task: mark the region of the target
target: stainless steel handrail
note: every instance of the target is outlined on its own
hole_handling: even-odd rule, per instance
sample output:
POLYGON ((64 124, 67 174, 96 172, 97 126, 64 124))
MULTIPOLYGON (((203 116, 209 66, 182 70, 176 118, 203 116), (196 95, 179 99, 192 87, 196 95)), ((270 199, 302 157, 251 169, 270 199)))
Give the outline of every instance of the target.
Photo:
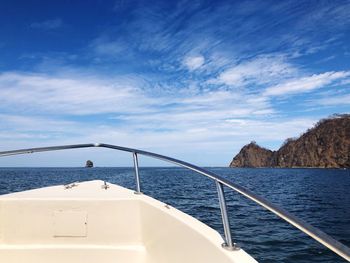
POLYGON ((350 248, 339 242, 323 232, 291 214, 285 210, 273 204, 264 198, 255 194, 249 190, 222 177, 212 172, 186 162, 162 155, 146 151, 130 148, 107 144, 100 143, 96 144, 82 144, 58 146, 23 149, 10 151, 4 151, 0 152, 0 157, 14 155, 50 151, 95 147, 100 147, 118 150, 132 153, 133 155, 136 183, 136 193, 141 193, 140 182, 138 167, 138 154, 151 157, 171 163, 181 166, 205 176, 215 181, 217 188, 225 236, 225 242, 222 246, 230 250, 237 249, 232 241, 227 212, 223 187, 224 185, 237 192, 265 208, 286 221, 314 239, 340 256, 350 262, 350 248))

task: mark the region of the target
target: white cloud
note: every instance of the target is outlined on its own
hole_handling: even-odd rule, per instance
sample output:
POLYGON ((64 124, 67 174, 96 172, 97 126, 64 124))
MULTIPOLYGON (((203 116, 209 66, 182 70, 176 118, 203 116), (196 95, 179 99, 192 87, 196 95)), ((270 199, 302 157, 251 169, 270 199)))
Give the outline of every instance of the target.
POLYGON ((271 107, 266 99, 231 91, 204 91, 188 89, 167 91, 163 94, 161 90, 144 90, 142 79, 130 77, 119 77, 108 79, 102 77, 81 75, 61 76, 52 76, 40 74, 27 74, 12 72, 0 74, 0 108, 15 112, 42 113, 60 115, 64 114, 73 115, 85 115, 111 113, 117 113, 127 118, 137 118, 152 112, 152 116, 159 114, 174 114, 186 119, 196 116, 212 116, 217 119, 230 117, 225 114, 234 115, 251 114, 258 111, 270 111, 271 107))
MULTIPOLYGON (((225 147, 225 141, 234 134, 243 134, 241 126, 224 125, 226 119, 233 118, 259 118, 274 111, 268 101, 264 98, 226 91, 208 91, 202 92, 198 89, 186 89, 182 92, 176 91, 156 94, 151 91, 144 92, 140 80, 131 78, 107 79, 103 77, 80 75, 51 76, 31 73, 8 72, 0 75, 0 123, 0 137, 3 141, 1 148, 6 149, 17 147, 29 147, 41 145, 49 145, 94 142, 104 142, 136 147, 162 152, 172 155, 178 152, 189 152, 183 158, 194 161, 198 149, 205 151, 216 145, 217 150, 206 153, 215 159, 225 147), (96 113, 99 117, 96 121, 96 113), (112 113, 115 117, 111 118, 112 113)), ((239 136, 240 142, 245 139, 239 136)))
POLYGON ((3 130, 7 131, 12 130, 30 132, 67 132, 67 130, 70 127, 76 126, 76 122, 58 119, 47 117, 27 115, 5 114, 0 114, 0 118, 1 124, 0 131, 3 130))
POLYGON ((279 96, 289 94, 302 93, 309 92, 313 90, 321 88, 334 82, 345 78, 350 76, 350 71, 341 71, 337 72, 331 71, 332 72, 327 72, 320 74, 315 74, 311 76, 304 77, 297 79, 290 80, 280 84, 267 88, 264 93, 265 96, 279 96))
POLYGON ((107 80, 85 75, 68 77, 42 75, 34 74, 4 73, 0 75, 0 108, 5 108, 33 112, 46 112, 56 114, 97 114, 113 112, 129 112, 145 111, 144 105, 150 104, 154 99, 147 97, 137 85, 137 80, 130 78, 111 79, 107 80))
POLYGON ((324 106, 335 106, 346 105, 350 105, 350 94, 343 94, 345 95, 341 95, 329 97, 324 98, 313 101, 316 104, 324 106))
MULTIPOLYGON (((260 145, 268 147, 271 141, 280 145, 285 138, 297 136, 315 123, 318 119, 296 118, 263 120, 242 118, 232 119, 225 121, 211 121, 203 122, 203 119, 196 121, 198 115, 188 116, 188 121, 180 119, 186 115, 178 116, 171 121, 172 114, 161 116, 158 124, 173 125, 180 125, 173 130, 161 131, 139 129, 137 124, 131 122, 121 127, 110 125, 101 125, 85 124, 77 122, 68 124, 61 123, 69 136, 51 136, 45 130, 45 122, 43 118, 27 117, 26 124, 21 126, 23 131, 12 132, 0 131, 0 138, 2 139, 1 150, 52 145, 101 142, 143 149, 158 152, 202 165, 227 165, 232 158, 244 144, 248 143, 252 140, 256 140, 260 145), (32 125, 29 124, 31 119, 35 124, 40 118, 44 122, 38 126, 44 130, 34 134, 30 132, 32 125)), ((66 166, 83 163, 82 156, 86 156, 86 154, 75 152, 65 152, 53 159, 48 158, 44 165, 54 165, 59 162, 66 166)), ((124 165, 128 162, 115 157, 116 152, 111 152, 103 157, 103 162, 112 165, 120 164, 124 165)), ((102 149, 96 150, 97 155, 93 159, 102 163, 101 155, 102 149)), ((25 165, 42 165, 42 162, 35 163, 26 161, 25 165)), ((60 127, 59 121, 47 119, 45 120, 57 123, 52 127, 60 127)), ((155 125, 150 119, 144 119, 144 124, 155 125)), ((147 161, 146 164, 154 165, 154 162, 147 161)), ((9 164, 5 161, 0 160, 5 165, 9 164)), ((160 129, 164 126, 158 125, 160 129)))
POLYGON ((112 55, 112 56, 121 54, 121 53, 127 49, 126 45, 122 42, 117 40, 111 40, 104 37, 100 37, 91 42, 90 47, 97 55, 101 55, 106 56, 112 55))
POLYGON ((62 27, 63 23, 63 21, 61 19, 57 18, 58 19, 53 19, 40 22, 35 22, 30 25, 31 28, 39 29, 48 30, 56 29, 62 27))
MULTIPOLYGON (((272 143, 280 145, 285 138, 296 136, 310 126, 317 120, 292 118, 286 120, 277 118, 276 110, 271 103, 268 96, 261 96, 243 91, 226 89, 206 90, 188 87, 183 89, 168 89, 163 94, 161 88, 153 90, 149 87, 145 88, 143 80, 135 77, 120 77, 110 78, 77 73, 49 75, 31 73, 7 72, 0 74, 0 119, 0 137, 3 141, 1 148, 28 147, 42 145, 50 145, 95 142, 103 142, 145 149, 167 154, 200 164, 211 165, 225 165, 240 148, 244 144, 254 140, 267 147, 272 143)), ((69 162, 70 158, 63 156, 69 162)))
POLYGON ((339 82, 341 83, 338 84, 343 85, 349 85, 350 83, 350 79, 345 79, 339 82))
POLYGON ((199 68, 204 64, 205 60, 203 56, 197 55, 199 56, 190 56, 185 58, 183 62, 186 67, 191 71, 195 70, 199 68))
POLYGON ((242 62, 226 70, 219 75, 217 79, 211 81, 212 83, 216 83, 228 85, 233 86, 245 86, 249 84, 258 84, 256 85, 271 83, 275 82, 283 78, 284 79, 292 76, 298 71, 292 65, 286 62, 283 57, 278 57, 262 56, 256 58, 252 60, 242 62))

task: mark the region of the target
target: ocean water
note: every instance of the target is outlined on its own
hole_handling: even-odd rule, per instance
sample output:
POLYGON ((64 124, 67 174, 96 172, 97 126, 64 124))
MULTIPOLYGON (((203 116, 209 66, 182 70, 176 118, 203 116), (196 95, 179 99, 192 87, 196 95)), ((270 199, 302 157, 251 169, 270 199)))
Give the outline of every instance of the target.
MULTIPOLYGON (((350 247, 350 170, 324 169, 249 169, 209 168, 208 169, 261 195, 335 238, 350 247)), ((236 193, 225 189, 233 238, 236 243, 260 262, 272 263, 276 262, 297 263, 311 262, 334 263, 345 261, 307 236, 257 205, 236 193)), ((141 168, 140 172, 142 192, 171 205, 195 217, 223 234, 215 183, 209 179, 182 168, 168 168, 141 168)), ((95 168, 91 169, 79 168, 0 168, 0 194, 4 194, 47 186, 70 183, 70 182, 100 179, 134 189, 134 176, 132 168, 95 168)))

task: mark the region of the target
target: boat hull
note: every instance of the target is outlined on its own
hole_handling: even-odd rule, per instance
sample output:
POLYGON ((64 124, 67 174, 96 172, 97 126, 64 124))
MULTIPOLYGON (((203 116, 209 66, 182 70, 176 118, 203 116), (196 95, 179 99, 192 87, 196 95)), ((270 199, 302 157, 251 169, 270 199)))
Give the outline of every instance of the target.
POLYGON ((132 191, 109 183, 107 189, 102 181, 91 181, 68 186, 57 186, 0 196, 0 262, 14 263, 27 262, 48 262, 107 262, 199 262, 203 263, 222 262, 234 262, 251 263, 256 261, 241 249, 236 251, 229 251, 221 247, 223 241, 220 235, 211 228, 190 216, 176 209, 143 194, 136 194, 132 191))

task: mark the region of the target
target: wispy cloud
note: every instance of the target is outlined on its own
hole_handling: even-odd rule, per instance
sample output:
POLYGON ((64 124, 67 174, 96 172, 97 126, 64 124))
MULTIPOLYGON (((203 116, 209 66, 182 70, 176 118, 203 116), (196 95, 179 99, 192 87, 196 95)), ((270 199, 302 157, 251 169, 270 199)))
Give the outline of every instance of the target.
POLYGON ((121 55, 121 53, 127 49, 127 45, 119 40, 111 40, 105 37, 99 37, 91 42, 90 47, 97 55, 108 56, 112 56, 121 55))
POLYGON ((142 105, 149 103, 153 99, 145 97, 140 87, 136 87, 135 81, 131 78, 124 78, 104 80, 92 76, 82 75, 73 77, 49 76, 42 74, 36 74, 4 73, 0 75, 0 98, 1 104, 0 108, 8 108, 15 107, 16 111, 25 111, 38 112, 43 111, 60 114, 97 114, 113 112, 128 112, 139 111, 142 105))
POLYGON ((243 61, 234 66, 229 68, 220 74, 216 79, 211 81, 211 83, 216 83, 223 84, 231 86, 242 87, 249 85, 258 85, 272 83, 292 76, 297 73, 297 69, 292 65, 290 63, 286 62, 284 58, 279 56, 274 57, 270 56, 261 56, 247 61, 243 61))
POLYGON ((203 56, 197 55, 199 56, 189 56, 185 58, 183 62, 186 67, 191 71, 195 70, 199 68, 204 64, 205 60, 203 56))
POLYGON ((46 132, 57 132, 57 133, 66 131, 70 127, 74 126, 76 123, 72 121, 65 120, 52 118, 46 116, 46 117, 24 114, 25 115, 5 114, 0 114, 0 119, 3 126, 0 129, 10 130, 14 131, 39 132, 45 133, 46 132))
POLYGON ((55 18, 57 19, 52 19, 39 22, 34 22, 30 24, 30 27, 35 29, 50 30, 59 28, 63 26, 63 21, 59 18, 55 18))
POLYGON ((141 78, 128 76, 109 78, 94 76, 85 74, 66 76, 57 75, 53 76, 42 74, 10 72, 0 74, 0 96, 1 108, 8 110, 14 106, 16 111, 47 112, 51 114, 89 115, 93 114, 114 113, 131 115, 146 114, 153 112, 152 118, 160 112, 165 112, 169 114, 180 113, 179 118, 188 119, 188 117, 195 119, 200 115, 210 117, 213 113, 213 118, 221 119, 228 114, 242 111, 250 114, 255 111, 269 109, 270 105, 266 100, 257 98, 242 93, 218 90, 209 91, 197 89, 170 90, 165 92, 150 87, 141 78))
POLYGON ((345 94, 343 95, 338 95, 330 97, 318 99, 319 100, 314 100, 313 103, 318 104, 316 105, 331 106, 335 106, 350 105, 350 94, 345 94))
POLYGON ((331 71, 332 72, 327 72, 319 74, 315 74, 311 76, 304 77, 297 79, 290 80, 280 84, 267 88, 264 93, 265 96, 279 96, 288 94, 305 93, 309 92, 313 90, 321 88, 332 83, 350 76, 350 71, 341 71, 337 72, 331 71))
MULTIPOLYGON (((0 137, 3 141, 1 149, 19 148, 52 144, 64 144, 94 142, 105 142, 155 151, 197 163, 201 165, 222 165, 228 163, 232 157, 233 151, 237 150, 250 140, 257 140, 262 146, 271 147, 271 141, 275 143, 275 149, 286 138, 294 136, 311 127, 317 120, 305 118, 286 119, 274 118, 267 120, 247 119, 243 113, 242 118, 230 119, 220 122, 203 122, 203 120, 189 126, 166 130, 160 126, 158 132, 153 129, 139 129, 132 122, 122 126, 116 126, 111 123, 104 125, 97 125, 54 120, 52 116, 48 118, 11 116, 19 121, 20 128, 7 131, 0 129, 0 137), (46 131, 45 125, 52 125, 52 132, 46 131), (54 131, 54 128, 64 127, 63 130, 54 131), (37 123, 38 127, 34 128, 37 123)), ((76 153, 67 152, 63 158, 67 163, 67 157, 71 160, 76 159, 76 153)), ((162 117, 172 117, 171 113, 167 116, 162 116, 158 124, 169 121, 162 117)), ((167 124, 175 125, 181 119, 181 115, 171 122, 167 124)), ((145 119, 145 123, 151 120, 145 119)), ((199 116, 194 116, 192 120, 199 116)))

